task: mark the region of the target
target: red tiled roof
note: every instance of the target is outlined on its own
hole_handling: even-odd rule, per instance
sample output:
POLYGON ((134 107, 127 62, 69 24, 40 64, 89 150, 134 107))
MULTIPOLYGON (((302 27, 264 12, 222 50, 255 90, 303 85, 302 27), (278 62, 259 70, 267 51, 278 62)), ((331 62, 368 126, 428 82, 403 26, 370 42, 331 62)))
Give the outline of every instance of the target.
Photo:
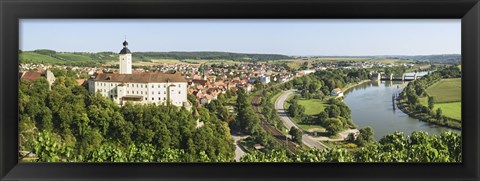
POLYGON ((77 84, 79 85, 83 85, 86 81, 86 79, 76 79, 77 84))
POLYGON ((195 79, 191 81, 195 84, 203 85, 206 85, 207 81, 205 80, 201 80, 195 79))
POLYGON ((21 79, 28 80, 32 81, 35 80, 39 79, 42 75, 42 73, 38 72, 25 72, 23 76, 22 75, 21 79))

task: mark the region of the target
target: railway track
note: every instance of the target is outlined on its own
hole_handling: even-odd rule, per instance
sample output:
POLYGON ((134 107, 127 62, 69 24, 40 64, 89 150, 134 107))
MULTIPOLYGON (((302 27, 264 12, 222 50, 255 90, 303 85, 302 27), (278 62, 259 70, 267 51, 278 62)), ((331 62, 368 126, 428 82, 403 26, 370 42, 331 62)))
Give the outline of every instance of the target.
POLYGON ((276 128, 272 126, 266 121, 264 116, 260 113, 259 109, 259 105, 260 95, 254 95, 252 102, 252 106, 255 112, 259 117, 261 121, 261 127, 275 138, 276 141, 282 145, 288 147, 288 151, 294 154, 297 152, 296 144, 292 141, 288 139, 286 139, 287 137, 281 131, 276 128))

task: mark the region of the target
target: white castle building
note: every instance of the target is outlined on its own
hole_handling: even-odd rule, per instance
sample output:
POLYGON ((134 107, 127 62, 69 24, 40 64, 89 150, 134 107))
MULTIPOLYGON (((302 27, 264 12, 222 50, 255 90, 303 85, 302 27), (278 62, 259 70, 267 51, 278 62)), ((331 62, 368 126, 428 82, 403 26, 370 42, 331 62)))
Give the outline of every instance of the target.
POLYGON ((132 55, 128 47, 128 42, 124 40, 123 44, 124 48, 120 51, 119 56, 120 66, 119 73, 107 73, 99 74, 89 80, 89 92, 93 93, 98 92, 102 95, 109 98, 118 104, 122 105, 129 101, 136 103, 153 103, 158 105, 167 103, 168 101, 175 106, 185 106, 189 107, 190 105, 187 99, 187 80, 182 76, 180 72, 172 73, 161 73, 157 72, 151 73, 147 72, 138 74, 132 74, 132 55))

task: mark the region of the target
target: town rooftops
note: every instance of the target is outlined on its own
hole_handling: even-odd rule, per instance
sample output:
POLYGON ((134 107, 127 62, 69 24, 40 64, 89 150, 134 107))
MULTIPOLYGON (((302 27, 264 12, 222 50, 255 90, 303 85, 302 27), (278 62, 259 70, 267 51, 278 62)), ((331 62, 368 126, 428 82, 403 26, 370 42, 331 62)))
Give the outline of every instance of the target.
POLYGON ((84 79, 76 79, 77 85, 81 85, 85 84, 86 80, 84 79))
POLYGON ((39 79, 42 75, 42 73, 38 72, 24 72, 23 75, 21 73, 19 78, 24 79, 22 80, 27 80, 31 81, 39 79))
POLYGON ((175 82, 185 82, 186 84, 187 80, 178 72, 176 73, 155 73, 133 74, 118 74, 110 73, 100 74, 96 76, 95 81, 117 82, 143 83, 154 83, 175 82))
POLYGON ((206 85, 207 81, 208 80, 201 80, 195 79, 191 81, 195 84, 203 85, 206 85))

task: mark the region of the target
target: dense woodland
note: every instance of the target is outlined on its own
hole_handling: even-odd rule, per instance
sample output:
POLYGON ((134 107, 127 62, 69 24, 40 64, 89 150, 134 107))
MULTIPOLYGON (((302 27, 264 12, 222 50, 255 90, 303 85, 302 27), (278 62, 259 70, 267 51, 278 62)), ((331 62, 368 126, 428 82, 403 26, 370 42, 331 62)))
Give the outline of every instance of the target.
POLYGON ((162 161, 232 161, 234 156, 234 146, 226 119, 219 119, 220 113, 212 112, 202 107, 195 107, 193 112, 170 105, 161 106, 149 105, 128 104, 120 107, 110 100, 98 94, 89 94, 84 87, 76 85, 75 79, 61 75, 56 81, 50 91, 48 83, 44 78, 31 82, 21 81, 19 95, 20 129, 20 150, 36 153, 39 161, 162 161), (169 151, 179 155, 177 159, 170 158, 169 151), (197 120, 204 123, 203 127, 196 128, 197 120))

